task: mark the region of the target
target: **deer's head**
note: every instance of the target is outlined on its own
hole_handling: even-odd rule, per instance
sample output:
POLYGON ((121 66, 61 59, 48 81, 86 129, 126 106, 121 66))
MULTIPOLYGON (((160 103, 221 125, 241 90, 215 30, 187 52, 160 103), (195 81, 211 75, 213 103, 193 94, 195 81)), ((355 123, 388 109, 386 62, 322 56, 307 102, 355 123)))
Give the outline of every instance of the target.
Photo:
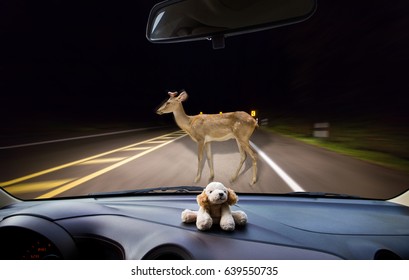
POLYGON ((156 112, 156 113, 160 115, 174 112, 180 105, 181 107, 181 102, 185 101, 186 100, 188 96, 186 92, 187 91, 182 91, 178 96, 178 92, 168 92, 169 96, 170 96, 168 100, 163 103, 156 112))

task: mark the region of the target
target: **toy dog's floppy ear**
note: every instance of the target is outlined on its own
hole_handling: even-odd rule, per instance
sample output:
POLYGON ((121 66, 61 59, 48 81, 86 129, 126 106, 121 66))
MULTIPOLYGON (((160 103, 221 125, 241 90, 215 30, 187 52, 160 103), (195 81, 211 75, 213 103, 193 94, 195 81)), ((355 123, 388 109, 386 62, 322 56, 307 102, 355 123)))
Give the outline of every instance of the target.
POLYGON ((200 206, 206 209, 209 209, 209 203, 207 195, 204 189, 203 192, 199 195, 197 197, 197 202, 199 205, 200 206))
POLYGON ((233 189, 228 188, 227 191, 228 189, 228 197, 227 201, 228 205, 232 205, 236 204, 238 200, 238 196, 236 194, 233 189))

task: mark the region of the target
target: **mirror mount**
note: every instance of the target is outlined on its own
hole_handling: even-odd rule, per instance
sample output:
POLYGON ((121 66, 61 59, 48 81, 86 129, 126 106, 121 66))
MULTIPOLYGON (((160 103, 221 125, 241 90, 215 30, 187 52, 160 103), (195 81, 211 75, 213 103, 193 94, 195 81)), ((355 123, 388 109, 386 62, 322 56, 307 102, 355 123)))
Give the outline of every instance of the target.
POLYGON ((223 34, 218 34, 220 35, 215 35, 208 39, 212 41, 212 45, 213 49, 221 49, 225 48, 225 38, 223 34))

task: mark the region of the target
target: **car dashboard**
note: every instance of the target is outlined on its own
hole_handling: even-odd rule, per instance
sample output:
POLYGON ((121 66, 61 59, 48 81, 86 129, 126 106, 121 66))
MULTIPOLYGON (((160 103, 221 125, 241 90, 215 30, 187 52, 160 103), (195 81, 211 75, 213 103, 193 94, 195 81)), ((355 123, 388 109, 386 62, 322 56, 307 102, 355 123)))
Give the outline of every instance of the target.
POLYGON ((216 224, 208 231, 199 231, 194 224, 186 224, 181 222, 181 212, 185 209, 197 210, 196 194, 185 194, 174 193, 127 196, 66 198, 60 199, 21 201, 2 207, 0 213, 1 259, 90 259, 94 260, 185 259, 208 260, 221 259, 262 259, 299 260, 312 259, 316 260, 337 259, 409 259, 409 207, 387 201, 345 198, 298 197, 281 195, 239 194, 240 200, 232 209, 244 211, 248 217, 248 224, 231 232, 222 231, 216 224))

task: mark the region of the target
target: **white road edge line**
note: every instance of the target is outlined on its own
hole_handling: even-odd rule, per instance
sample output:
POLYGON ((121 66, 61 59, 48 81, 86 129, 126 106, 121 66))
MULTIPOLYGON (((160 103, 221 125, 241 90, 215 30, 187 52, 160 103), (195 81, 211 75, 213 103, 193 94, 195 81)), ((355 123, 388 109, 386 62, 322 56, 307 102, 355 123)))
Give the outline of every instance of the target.
POLYGON ((259 148, 252 142, 250 140, 250 145, 254 148, 260 157, 278 174, 285 182, 294 192, 305 192, 305 190, 297 183, 280 167, 270 158, 259 148))

